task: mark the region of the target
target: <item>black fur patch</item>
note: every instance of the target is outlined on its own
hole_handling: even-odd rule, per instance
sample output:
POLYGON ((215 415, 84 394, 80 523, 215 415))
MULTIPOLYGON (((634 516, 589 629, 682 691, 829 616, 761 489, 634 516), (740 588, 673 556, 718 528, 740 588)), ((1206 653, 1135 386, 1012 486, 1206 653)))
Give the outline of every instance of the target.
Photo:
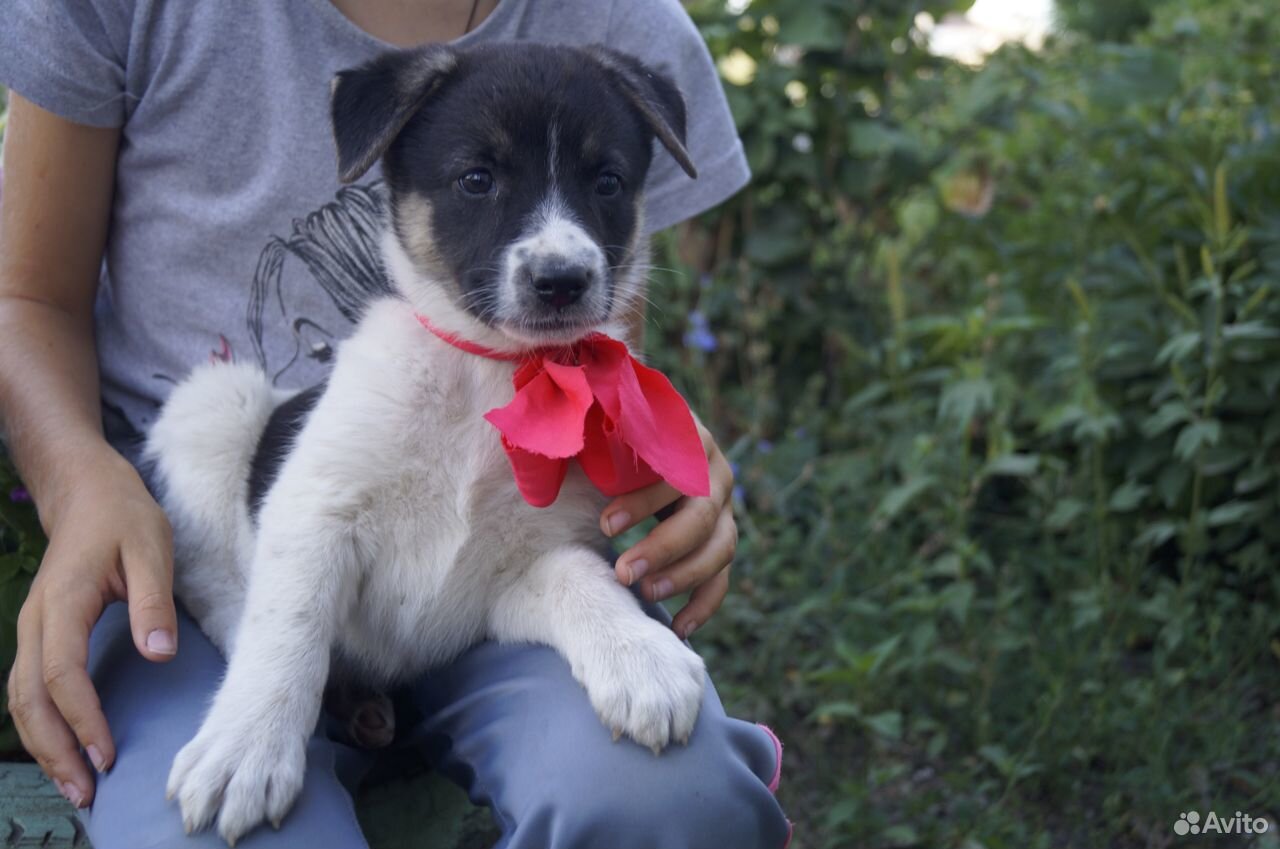
POLYGON ((275 408, 259 441, 251 464, 249 483, 249 508, 251 518, 256 519, 266 495, 277 478, 281 466, 291 450, 295 439, 324 391, 326 385, 320 384, 299 393, 275 408))

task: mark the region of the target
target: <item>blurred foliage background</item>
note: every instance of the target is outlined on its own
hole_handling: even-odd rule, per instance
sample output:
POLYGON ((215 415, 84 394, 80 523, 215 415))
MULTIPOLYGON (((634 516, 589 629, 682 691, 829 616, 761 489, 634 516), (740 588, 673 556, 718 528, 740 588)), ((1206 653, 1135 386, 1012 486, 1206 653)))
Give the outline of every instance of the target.
MULTIPOLYGON (((756 179, 750 191, 660 242, 649 349, 714 427, 737 470, 741 542, 729 601, 696 638, 731 712, 772 724, 788 744, 781 797, 797 828, 792 847, 1164 847, 1176 841, 1171 825, 1188 809, 1269 818, 1267 835, 1218 839, 1217 845, 1280 845, 1280 212, 1280 18, 1267 4, 1242 0, 1124 0, 1059 3, 1057 29, 1040 51, 1009 44, 974 68, 929 53, 922 24, 967 7, 963 0, 754 0, 728 8, 719 0, 688 4, 719 63, 756 179)), ((44 543, 13 474, 0 470, 0 668, 13 656, 12 623, 44 543)))

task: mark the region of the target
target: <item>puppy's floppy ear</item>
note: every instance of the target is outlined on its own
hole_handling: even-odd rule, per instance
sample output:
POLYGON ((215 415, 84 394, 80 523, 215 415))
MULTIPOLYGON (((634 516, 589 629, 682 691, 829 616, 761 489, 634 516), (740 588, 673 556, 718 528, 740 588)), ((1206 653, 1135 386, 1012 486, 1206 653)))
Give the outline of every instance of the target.
POLYGON ((655 71, 633 56, 599 45, 592 45, 586 51, 602 65, 633 107, 637 109, 659 140, 691 178, 697 178, 697 171, 685 146, 686 130, 686 108, 684 99, 674 82, 665 75, 655 71))
POLYGON ((331 111, 334 137, 337 147, 340 181, 347 184, 361 177, 383 153, 407 123, 457 66, 458 58, 456 51, 445 45, 434 44, 409 50, 387 52, 359 67, 339 72, 331 82, 331 111))

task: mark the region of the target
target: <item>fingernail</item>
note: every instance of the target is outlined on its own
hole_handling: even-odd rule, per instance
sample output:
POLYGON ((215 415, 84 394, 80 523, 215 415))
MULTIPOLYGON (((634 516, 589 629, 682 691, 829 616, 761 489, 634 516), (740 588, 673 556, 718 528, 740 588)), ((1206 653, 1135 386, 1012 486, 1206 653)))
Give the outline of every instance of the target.
POLYGON ((674 587, 672 583, 669 579, 664 578, 654 582, 653 587, 654 601, 660 601, 668 597, 673 593, 674 587))
POLYGON ((105 772, 106 762, 104 757, 96 745, 91 744, 86 747, 86 752, 97 771, 101 773, 105 772))
POLYGON ((692 634, 699 627, 699 623, 691 620, 685 624, 682 630, 682 638, 687 640, 692 634))
POLYGON ((630 524, 631 518, 628 512, 623 510, 613 512, 607 521, 610 536, 615 535, 620 532, 630 524))
POLYGON ((649 565, 645 559, 637 559, 627 564, 631 577, 631 584, 643 577, 647 572, 649 565))
POLYGON ((76 808, 81 808, 85 796, 73 782, 55 782, 61 794, 76 808))
POLYGON ((169 631, 165 629, 157 629, 152 631, 147 635, 146 646, 149 651, 160 654, 174 654, 176 651, 176 646, 173 634, 169 631))

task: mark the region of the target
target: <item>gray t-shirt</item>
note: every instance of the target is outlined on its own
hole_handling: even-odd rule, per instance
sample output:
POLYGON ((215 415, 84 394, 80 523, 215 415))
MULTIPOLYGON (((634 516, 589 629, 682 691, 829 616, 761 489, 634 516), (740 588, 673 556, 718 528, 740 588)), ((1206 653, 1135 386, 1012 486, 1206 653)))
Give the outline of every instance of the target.
MULTIPOLYGON (((131 457, 172 384, 211 356, 258 362, 282 388, 302 388, 324 379, 336 342, 347 335, 363 301, 384 287, 376 243, 386 202, 377 168, 352 187, 340 188, 328 116, 329 81, 337 70, 356 65, 390 47, 356 27, 327 0, 280 0, 246 3, 181 0, 12 0, 0 20, 0 82, 47 110, 77 123, 122 128, 114 206, 95 312, 107 436, 131 457)), ((658 148, 647 188, 647 224, 659 230, 714 206, 744 186, 750 175, 712 61, 697 31, 677 0, 502 0, 488 18, 455 44, 514 39, 573 44, 603 43, 637 56, 675 76, 689 104, 689 148, 701 175, 693 182, 658 148)))

